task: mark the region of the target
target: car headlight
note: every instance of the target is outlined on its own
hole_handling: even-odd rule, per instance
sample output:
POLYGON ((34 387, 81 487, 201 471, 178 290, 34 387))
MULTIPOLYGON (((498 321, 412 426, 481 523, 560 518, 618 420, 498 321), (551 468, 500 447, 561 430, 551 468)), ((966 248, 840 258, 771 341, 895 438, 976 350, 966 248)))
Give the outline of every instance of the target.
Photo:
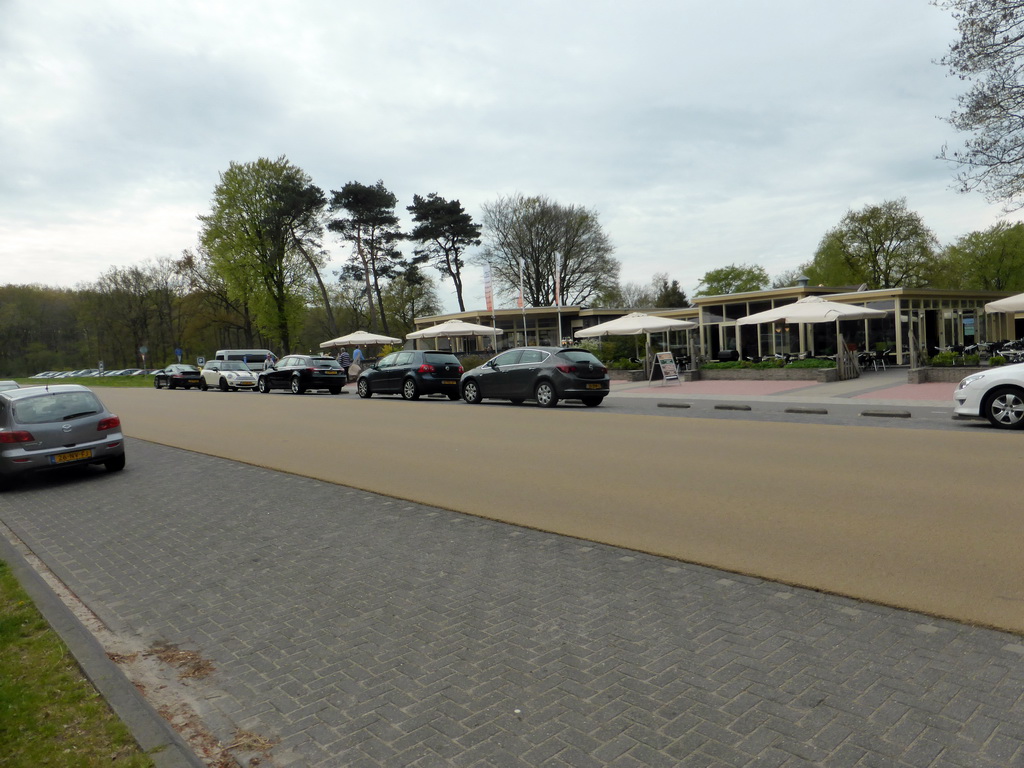
POLYGON ((971 384, 984 378, 985 374, 981 373, 977 373, 964 378, 958 385, 957 390, 963 389, 971 385, 971 384))

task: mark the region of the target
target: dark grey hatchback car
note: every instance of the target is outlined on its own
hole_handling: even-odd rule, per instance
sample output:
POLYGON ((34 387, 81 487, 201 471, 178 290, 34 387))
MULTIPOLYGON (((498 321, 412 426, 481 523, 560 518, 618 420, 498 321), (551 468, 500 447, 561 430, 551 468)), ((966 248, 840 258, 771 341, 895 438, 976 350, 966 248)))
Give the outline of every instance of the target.
POLYGON ((391 353, 362 371, 357 378, 356 388, 360 397, 368 398, 375 394, 400 394, 407 400, 417 400, 421 395, 444 394, 451 400, 458 400, 460 396, 460 378, 464 370, 457 357, 449 352, 430 350, 404 350, 391 353))
POLYGON ((335 395, 340 393, 347 380, 344 369, 334 358, 315 355, 293 355, 285 357, 265 368, 258 374, 257 387, 261 393, 268 393, 274 389, 290 390, 294 394, 302 394, 309 390, 326 390, 335 395))
POLYGON ((502 353, 480 366, 464 373, 461 380, 462 397, 469 403, 478 403, 483 399, 507 399, 517 404, 534 399, 541 407, 554 407, 561 399, 579 399, 587 407, 597 407, 609 393, 610 381, 607 368, 589 351, 576 348, 546 347, 527 347, 513 349, 502 353))

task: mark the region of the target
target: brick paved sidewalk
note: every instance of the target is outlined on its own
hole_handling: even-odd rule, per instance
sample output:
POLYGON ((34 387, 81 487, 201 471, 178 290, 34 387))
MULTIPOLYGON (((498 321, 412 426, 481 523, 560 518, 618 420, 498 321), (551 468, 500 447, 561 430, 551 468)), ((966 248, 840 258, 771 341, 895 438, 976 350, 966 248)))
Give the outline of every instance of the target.
POLYGON ((215 720, 279 741, 263 766, 883 766, 1004 768, 1024 763, 1024 645, 1021 638, 578 540, 511 526, 134 440, 124 473, 27 486, 0 496, 0 517, 112 627, 198 652, 216 668, 209 678, 186 681, 215 720))

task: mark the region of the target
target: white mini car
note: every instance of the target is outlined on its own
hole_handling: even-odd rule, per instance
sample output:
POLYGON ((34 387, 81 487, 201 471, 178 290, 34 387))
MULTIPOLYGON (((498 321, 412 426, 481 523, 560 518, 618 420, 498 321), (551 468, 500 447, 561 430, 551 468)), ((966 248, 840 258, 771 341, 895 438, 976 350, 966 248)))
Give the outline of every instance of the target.
POLYGON ((257 384, 256 375, 246 364, 240 361, 224 360, 214 360, 205 364, 201 371, 200 388, 205 391, 212 387, 217 387, 222 391, 245 389, 250 391, 255 389, 257 384))
POLYGON ((1024 363, 996 367, 968 376, 960 382, 954 394, 953 419, 985 418, 996 428, 1013 429, 1024 429, 1024 363))

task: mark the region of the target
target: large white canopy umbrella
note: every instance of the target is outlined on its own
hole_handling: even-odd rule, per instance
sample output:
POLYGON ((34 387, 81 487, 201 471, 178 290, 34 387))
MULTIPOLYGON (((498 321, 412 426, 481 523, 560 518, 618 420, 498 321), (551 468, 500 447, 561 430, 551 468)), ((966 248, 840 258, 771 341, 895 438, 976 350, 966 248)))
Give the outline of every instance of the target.
POLYGON ((502 329, 453 319, 407 334, 406 339, 419 339, 434 338, 436 347, 436 339, 446 337, 469 336, 492 336, 494 340, 494 348, 497 348, 497 335, 505 333, 502 329))
POLYGON ((349 334, 335 338, 320 344, 320 348, 326 348, 351 345, 362 345, 393 344, 402 343, 401 339, 384 335, 359 330, 349 334))
POLYGON ((844 320, 882 317, 886 315, 885 311, 861 306, 830 301, 817 296, 809 296, 792 303, 753 314, 737 320, 737 325, 749 325, 783 321, 793 323, 817 323, 844 320))
POLYGON ((984 304, 986 313, 1013 313, 1024 312, 1024 293, 1022 293, 984 304))
POLYGON ((481 336, 503 334, 503 330, 497 328, 466 322, 461 320, 453 319, 411 333, 406 336, 407 339, 434 338, 462 336, 481 336))
MULTIPOLYGON (((830 301, 817 296, 807 296, 792 303, 753 314, 737 320, 737 326, 779 322, 787 322, 800 324, 829 322, 836 321, 836 330, 837 348, 840 343, 839 321, 883 317, 887 314, 884 310, 873 309, 863 306, 830 301)), ((737 347, 740 348, 739 339, 737 335, 737 347)))
POLYGON ((698 325, 693 322, 664 317, 660 317, 638 312, 634 312, 607 322, 602 323, 574 332, 576 337, 583 338, 614 335, 637 335, 655 332, 662 332, 694 328, 698 325))

